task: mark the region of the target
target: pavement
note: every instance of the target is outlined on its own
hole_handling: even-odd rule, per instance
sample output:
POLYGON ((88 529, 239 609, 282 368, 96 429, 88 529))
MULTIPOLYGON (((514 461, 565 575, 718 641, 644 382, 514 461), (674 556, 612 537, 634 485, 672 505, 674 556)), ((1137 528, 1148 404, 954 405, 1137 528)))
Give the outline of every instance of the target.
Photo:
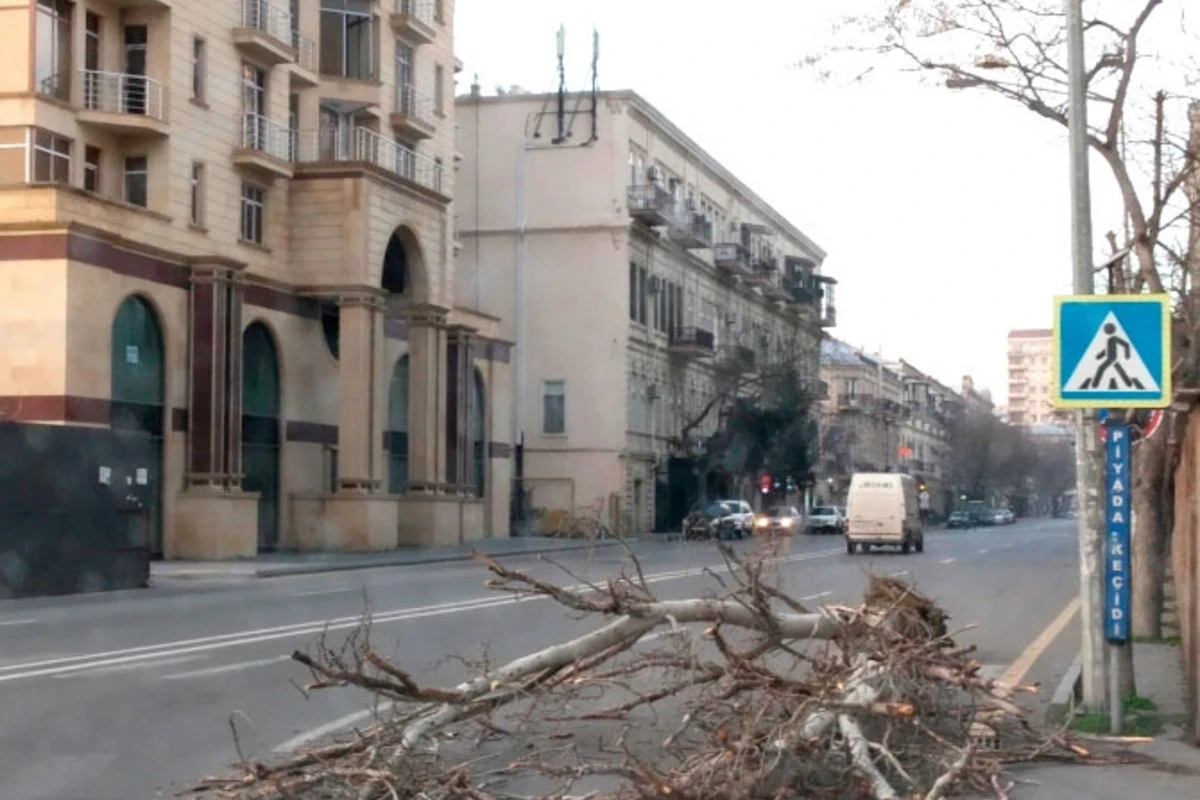
MULTIPOLYGON (((356 627, 364 610, 371 610, 375 646, 400 660, 420 680, 446 685, 465 677, 467 668, 449 655, 506 660, 594 627, 543 599, 516 601, 485 589, 486 573, 477 563, 441 560, 405 566, 374 565, 255 579, 258 570, 214 568, 188 576, 157 574, 150 590, 0 602, 0 798, 19 800, 141 800, 169 796, 200 777, 227 769, 237 758, 229 727, 233 719, 247 757, 282 754, 365 721, 371 713, 364 695, 347 690, 322 691, 305 699, 294 686, 309 676, 287 656, 326 634, 335 640, 356 627)), ((800 536, 784 541, 778 572, 785 590, 806 603, 857 601, 870 571, 904 575, 944 604, 952 614, 951 627, 979 623, 959 638, 977 644, 985 668, 1047 687, 1032 701, 1041 712, 1078 653, 1077 560, 1072 522, 1032 521, 999 528, 928 533, 925 554, 879 553, 848 555, 839 536, 800 536)), ((635 543, 643 571, 663 598, 695 596, 713 590, 722 562, 712 543, 635 543)), ((571 584, 619 569, 626 553, 620 546, 542 554, 508 551, 506 564, 571 584)), ((1100 797, 1108 779, 1096 768, 1038 769, 1038 786, 1020 787, 1013 800, 1024 797, 1100 797)), ((1186 794, 1174 794, 1176 776, 1162 771, 1140 779, 1159 798, 1196 798, 1194 782, 1186 794)))

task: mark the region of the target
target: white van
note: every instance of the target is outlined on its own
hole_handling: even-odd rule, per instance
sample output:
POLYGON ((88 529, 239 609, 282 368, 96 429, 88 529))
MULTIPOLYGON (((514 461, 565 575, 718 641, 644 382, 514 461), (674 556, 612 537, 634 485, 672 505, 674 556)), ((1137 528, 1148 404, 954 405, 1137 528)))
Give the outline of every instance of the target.
POLYGON ((846 508, 844 531, 848 553, 853 554, 858 547, 865 552, 873 545, 899 546, 906 555, 914 546, 917 552, 924 551, 924 531, 920 513, 917 485, 912 476, 896 473, 857 473, 852 476, 846 508))

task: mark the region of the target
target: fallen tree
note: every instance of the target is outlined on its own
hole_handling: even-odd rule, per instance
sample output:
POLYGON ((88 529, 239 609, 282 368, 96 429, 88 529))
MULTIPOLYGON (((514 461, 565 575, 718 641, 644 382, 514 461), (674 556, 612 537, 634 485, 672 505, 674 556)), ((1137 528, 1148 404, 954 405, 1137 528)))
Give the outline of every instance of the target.
POLYGON ((189 791, 210 797, 294 800, 491 800, 516 797, 671 798, 941 798, 966 788, 1008 797, 1004 766, 1034 760, 1088 760, 1091 754, 1056 731, 1043 731, 1029 721, 1014 697, 1035 687, 1009 686, 981 674, 972 646, 955 643, 944 610, 899 579, 871 576, 861 604, 808 609, 773 584, 770 552, 740 559, 721 545, 731 572, 722 595, 667 601, 655 597, 636 562, 618 577, 569 589, 508 568, 485 556, 475 556, 491 571, 495 590, 544 596, 575 612, 609 621, 585 634, 496 666, 480 665, 476 675, 450 688, 424 686, 372 645, 369 619, 340 646, 323 639, 309 651, 292 654, 313 673, 306 691, 348 686, 363 689, 390 706, 372 725, 342 740, 269 763, 243 759, 239 773, 206 780, 189 791))

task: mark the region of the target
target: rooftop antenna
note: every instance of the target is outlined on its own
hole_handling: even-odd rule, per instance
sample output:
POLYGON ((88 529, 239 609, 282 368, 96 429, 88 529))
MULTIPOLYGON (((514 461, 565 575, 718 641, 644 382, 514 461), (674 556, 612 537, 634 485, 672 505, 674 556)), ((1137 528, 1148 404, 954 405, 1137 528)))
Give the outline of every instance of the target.
POLYGON ((591 90, 591 135, 588 142, 595 142, 598 138, 598 71, 599 43, 600 39, 598 29, 594 26, 593 33, 592 85, 591 90))
POLYGON ((565 25, 560 24, 556 37, 559 84, 557 95, 557 134, 552 143, 557 144, 565 142, 565 68, 564 64, 565 44, 565 25))

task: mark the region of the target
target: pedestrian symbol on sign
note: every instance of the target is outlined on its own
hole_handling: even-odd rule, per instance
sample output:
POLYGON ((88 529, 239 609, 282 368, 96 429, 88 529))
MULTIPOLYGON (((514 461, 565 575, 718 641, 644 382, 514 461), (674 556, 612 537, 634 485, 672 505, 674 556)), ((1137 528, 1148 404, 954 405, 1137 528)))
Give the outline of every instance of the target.
POLYGON ((1161 389, 1114 313, 1109 312, 1063 387, 1063 392, 1100 392, 1122 390, 1157 392, 1161 389))

